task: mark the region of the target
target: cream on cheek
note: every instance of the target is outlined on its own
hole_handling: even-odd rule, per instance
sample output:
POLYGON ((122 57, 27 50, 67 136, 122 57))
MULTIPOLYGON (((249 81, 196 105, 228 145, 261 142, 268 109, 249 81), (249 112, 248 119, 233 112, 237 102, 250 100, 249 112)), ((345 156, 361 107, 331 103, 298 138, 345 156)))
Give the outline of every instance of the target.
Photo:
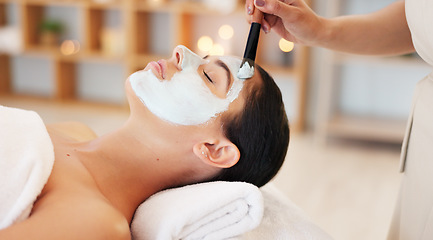
POLYGON ((243 86, 236 85, 235 91, 228 94, 227 98, 223 99, 219 98, 213 94, 203 81, 197 71, 199 66, 208 62, 195 54, 185 47, 179 46, 183 49, 182 71, 174 74, 171 80, 167 81, 161 81, 153 74, 151 70, 136 72, 129 77, 130 82, 133 90, 137 96, 150 111, 159 118, 174 124, 185 125, 197 125, 205 123, 218 114, 227 110, 229 105, 238 95, 243 86))

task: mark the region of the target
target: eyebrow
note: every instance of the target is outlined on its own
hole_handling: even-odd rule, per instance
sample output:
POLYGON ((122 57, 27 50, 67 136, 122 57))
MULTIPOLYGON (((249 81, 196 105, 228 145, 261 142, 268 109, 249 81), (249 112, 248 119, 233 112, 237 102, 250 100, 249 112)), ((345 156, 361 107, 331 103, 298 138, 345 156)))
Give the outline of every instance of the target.
MULTIPOLYGON (((227 87, 226 92, 228 92, 230 88, 231 82, 231 72, 226 64, 222 61, 217 59, 216 64, 221 67, 226 71, 227 79, 227 87)), ((209 56, 210 55, 206 55, 203 59, 207 59, 209 56)))
POLYGON ((228 67, 225 63, 220 60, 217 60, 216 64, 226 70, 227 80, 227 87, 226 92, 228 92, 231 84, 231 73, 228 67))

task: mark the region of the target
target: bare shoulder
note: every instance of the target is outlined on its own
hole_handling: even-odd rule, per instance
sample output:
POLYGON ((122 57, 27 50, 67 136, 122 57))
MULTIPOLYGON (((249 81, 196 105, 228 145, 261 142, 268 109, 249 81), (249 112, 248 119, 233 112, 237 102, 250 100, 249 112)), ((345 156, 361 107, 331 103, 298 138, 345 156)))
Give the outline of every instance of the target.
POLYGON ((0 231, 0 239, 62 239, 66 240, 71 239, 91 239, 96 240, 100 239, 115 240, 131 240, 128 222, 123 215, 114 208, 107 202, 98 198, 89 197, 88 195, 80 196, 75 196, 64 194, 60 195, 51 195, 44 197, 35 206, 36 209, 27 220, 0 231))
POLYGON ((53 132, 64 137, 68 137, 78 141, 86 141, 91 140, 97 137, 95 133, 91 128, 84 124, 79 122, 60 122, 62 123, 58 123, 48 124, 47 127, 48 131, 53 132))

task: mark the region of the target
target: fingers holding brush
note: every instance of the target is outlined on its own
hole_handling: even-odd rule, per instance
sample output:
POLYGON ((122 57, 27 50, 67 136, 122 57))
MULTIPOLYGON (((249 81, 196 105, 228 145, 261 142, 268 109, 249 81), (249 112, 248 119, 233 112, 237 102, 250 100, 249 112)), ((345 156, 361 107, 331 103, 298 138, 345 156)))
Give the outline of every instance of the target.
POLYGON ((321 39, 327 38, 330 32, 334 26, 333 22, 316 14, 309 6, 306 2, 306 0, 246 0, 246 5, 247 13, 251 13, 249 17, 257 11, 261 11, 264 15, 264 20, 261 28, 266 32, 272 30, 283 38, 291 42, 317 46, 321 44, 321 39))
POLYGON ((246 0, 245 9, 246 7, 247 15, 247 20, 250 24, 254 22, 262 24, 261 25, 261 27, 264 32, 267 33, 269 32, 270 27, 269 23, 265 20, 264 15, 264 13, 255 7, 254 2, 254 0, 246 0))
POLYGON ((264 16, 263 12, 256 8, 255 9, 252 15, 252 22, 254 22, 262 24, 264 21, 264 16))

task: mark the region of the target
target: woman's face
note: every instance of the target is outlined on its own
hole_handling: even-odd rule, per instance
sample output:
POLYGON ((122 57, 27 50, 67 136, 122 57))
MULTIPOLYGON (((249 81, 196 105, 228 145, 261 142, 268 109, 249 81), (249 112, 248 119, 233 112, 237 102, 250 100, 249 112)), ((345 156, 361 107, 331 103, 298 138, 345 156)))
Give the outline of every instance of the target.
POLYGON ((235 77, 238 71, 241 63, 241 59, 227 56, 201 58, 183 46, 179 46, 174 49, 173 56, 167 60, 161 60, 149 63, 144 70, 132 74, 129 79, 133 92, 152 113, 161 119, 177 125, 199 125, 207 122, 222 113, 227 111, 232 102, 239 98, 243 98, 241 93, 247 83, 250 84, 256 76, 246 81, 235 77))

